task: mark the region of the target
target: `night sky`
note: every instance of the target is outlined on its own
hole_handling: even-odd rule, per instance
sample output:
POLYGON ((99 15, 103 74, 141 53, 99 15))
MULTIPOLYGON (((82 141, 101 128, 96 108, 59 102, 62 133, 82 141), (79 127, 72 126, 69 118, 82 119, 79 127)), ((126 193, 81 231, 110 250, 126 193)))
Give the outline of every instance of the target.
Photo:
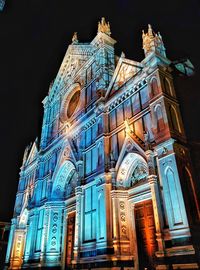
POLYGON ((200 143, 200 37, 200 2, 196 0, 141 1, 117 0, 113 1, 109 0, 89 1, 45 0, 6 0, 6 5, 4 11, 0 13, 0 113, 1 117, 0 144, 1 153, 0 158, 1 173, 0 186, 0 221, 9 221, 12 216, 18 181, 18 176, 23 157, 24 147, 40 135, 43 112, 42 101, 48 92, 49 85, 56 75, 74 31, 78 32, 79 41, 91 41, 96 35, 98 22, 103 16, 110 22, 112 37, 117 40, 116 49, 116 54, 120 55, 123 50, 126 57, 140 62, 144 57, 142 46, 141 30, 147 28, 148 23, 152 24, 154 31, 160 31, 167 51, 168 58, 172 60, 188 57, 196 68, 195 76, 188 78, 183 77, 176 80, 178 88, 176 89, 181 106, 181 110, 184 121, 186 132, 190 142, 200 143))

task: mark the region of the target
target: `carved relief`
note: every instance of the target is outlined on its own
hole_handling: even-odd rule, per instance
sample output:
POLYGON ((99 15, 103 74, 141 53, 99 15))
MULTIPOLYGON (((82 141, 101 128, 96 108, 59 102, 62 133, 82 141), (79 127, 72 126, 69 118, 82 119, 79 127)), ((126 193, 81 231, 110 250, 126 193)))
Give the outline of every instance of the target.
POLYGON ((121 221, 124 222, 126 221, 125 212, 121 212, 120 215, 121 221))
POLYGON ((51 231, 52 232, 51 243, 51 250, 54 250, 57 243, 57 238, 56 236, 57 230, 58 224, 57 226, 58 218, 58 213, 56 212, 53 213, 53 217, 52 219, 54 223, 53 223, 51 231))
POLYGON ((119 202, 120 208, 122 210, 126 209, 125 208, 125 203, 122 201, 119 202))

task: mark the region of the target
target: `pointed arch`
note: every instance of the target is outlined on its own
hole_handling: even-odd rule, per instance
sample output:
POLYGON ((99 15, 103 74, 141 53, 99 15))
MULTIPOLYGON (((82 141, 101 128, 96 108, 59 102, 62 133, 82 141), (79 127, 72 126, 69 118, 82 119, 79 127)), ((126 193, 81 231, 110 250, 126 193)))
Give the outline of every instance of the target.
POLYGON ((169 166, 168 166, 165 171, 165 176, 167 183, 167 190, 169 201, 170 206, 173 218, 173 224, 179 224, 183 222, 183 220, 181 210, 180 201, 179 203, 178 188, 176 182, 174 170, 169 166))
POLYGON ((169 108, 170 120, 172 128, 176 131, 181 132, 180 124, 179 124, 177 112, 174 106, 172 105, 170 105, 169 108))
POLYGON ((123 160, 120 166, 117 174, 116 185, 117 187, 121 187, 128 188, 134 185, 134 184, 142 179, 148 175, 148 168, 147 164, 145 160, 142 156, 137 153, 128 153, 123 160))
POLYGON ((157 104, 154 109, 156 120, 156 124, 157 130, 158 132, 164 129, 165 126, 164 121, 162 109, 160 104, 157 104))
POLYGON ((172 92, 170 83, 169 79, 165 77, 164 80, 164 88, 166 93, 170 95, 172 95, 172 92))
POLYGON ((159 91, 157 79, 155 78, 153 78, 150 83, 151 90, 150 93, 150 97, 152 98, 157 95, 159 91))
POLYGON ((66 160, 61 166, 56 175, 54 181, 52 189, 52 197, 56 199, 64 199, 65 197, 70 195, 74 190, 76 184, 77 176, 76 170, 74 165, 70 160, 66 160))

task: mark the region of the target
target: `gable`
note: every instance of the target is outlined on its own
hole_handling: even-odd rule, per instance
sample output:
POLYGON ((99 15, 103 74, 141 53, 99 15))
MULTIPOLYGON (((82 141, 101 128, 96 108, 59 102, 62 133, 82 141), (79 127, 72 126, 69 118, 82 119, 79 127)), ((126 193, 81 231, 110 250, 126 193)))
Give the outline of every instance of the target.
POLYGON ((115 92, 120 90, 120 86, 121 87, 132 78, 142 69, 142 65, 141 63, 126 59, 123 57, 121 57, 118 62, 117 66, 113 75, 113 77, 108 88, 106 96, 108 97, 112 96, 115 92))
POLYGON ((92 45, 88 44, 79 44, 79 43, 75 45, 69 45, 69 46, 63 60, 59 70, 55 79, 50 89, 49 94, 50 100, 52 96, 53 96, 63 87, 72 83, 72 78, 74 78, 78 72, 94 53, 94 48, 92 45))
POLYGON ((37 140, 38 142, 37 137, 36 139, 32 146, 28 155, 27 159, 28 160, 24 163, 29 164, 34 160, 36 159, 38 153, 37 140))

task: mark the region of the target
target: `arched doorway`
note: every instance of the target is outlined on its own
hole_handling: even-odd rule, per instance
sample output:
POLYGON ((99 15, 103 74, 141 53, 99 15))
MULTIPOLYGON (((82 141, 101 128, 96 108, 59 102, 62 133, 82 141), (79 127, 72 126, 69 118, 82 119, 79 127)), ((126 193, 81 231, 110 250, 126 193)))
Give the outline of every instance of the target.
POLYGON ((63 224, 64 228, 62 229, 63 233, 63 242, 62 240, 63 246, 61 247, 62 253, 63 269, 69 269, 74 258, 74 248, 75 228, 75 224, 76 214, 74 206, 74 199, 71 198, 75 196, 75 189, 77 185, 78 174, 74 165, 70 160, 65 160, 63 164, 60 167, 55 176, 53 185, 52 190, 52 200, 59 201, 68 201, 67 206, 64 210, 65 215, 63 219, 63 224), (70 202, 72 202, 72 206, 70 202))
POLYGON ((155 259, 155 253, 157 250, 156 232, 152 200, 151 190, 150 186, 148 182, 148 168, 147 163, 144 157, 137 153, 128 153, 123 160, 119 168, 117 178, 117 187, 127 190, 129 195, 128 198, 130 208, 133 212, 132 213, 130 223, 130 236, 133 240, 132 242, 133 250, 135 253, 135 269, 154 269, 155 259))

